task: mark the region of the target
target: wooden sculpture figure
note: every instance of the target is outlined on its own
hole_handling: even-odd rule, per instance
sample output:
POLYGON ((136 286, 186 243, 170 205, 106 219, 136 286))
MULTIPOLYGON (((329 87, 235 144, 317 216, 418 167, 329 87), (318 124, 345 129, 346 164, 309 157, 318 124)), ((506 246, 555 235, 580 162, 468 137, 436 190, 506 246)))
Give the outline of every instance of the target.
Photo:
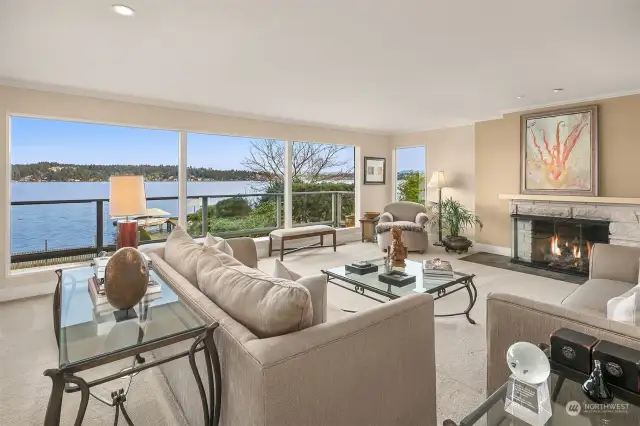
POLYGON ((407 258, 408 252, 401 239, 402 231, 400 228, 395 227, 391 229, 392 243, 388 254, 391 261, 392 266, 397 267, 406 267, 405 260, 407 258))

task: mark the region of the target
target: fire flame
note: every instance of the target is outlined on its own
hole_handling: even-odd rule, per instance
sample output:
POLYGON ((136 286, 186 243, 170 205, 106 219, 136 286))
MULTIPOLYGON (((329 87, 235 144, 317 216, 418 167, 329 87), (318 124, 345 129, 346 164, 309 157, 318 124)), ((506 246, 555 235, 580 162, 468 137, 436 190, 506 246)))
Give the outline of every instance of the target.
MULTIPOLYGON (((551 236, 550 245, 550 251, 552 255, 557 256, 562 256, 562 251, 559 245, 559 239, 557 235, 551 236)), ((571 249, 574 259, 582 259, 582 251, 578 245, 572 245, 571 249)), ((589 259, 591 255, 592 245, 589 241, 586 241, 587 256, 589 259)), ((565 247, 569 247, 568 241, 565 242, 565 247)))
POLYGON ((557 236, 553 236, 551 239, 550 248, 551 253, 556 256, 560 256, 562 252, 558 246, 558 238, 557 236))

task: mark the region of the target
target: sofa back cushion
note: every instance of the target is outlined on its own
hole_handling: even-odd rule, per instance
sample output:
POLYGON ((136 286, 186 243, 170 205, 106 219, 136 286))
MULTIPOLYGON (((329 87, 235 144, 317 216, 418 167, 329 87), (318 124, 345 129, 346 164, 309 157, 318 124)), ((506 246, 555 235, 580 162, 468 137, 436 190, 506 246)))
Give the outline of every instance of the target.
POLYGON ((201 291, 228 314, 260 338, 272 337, 298 331, 311 326, 313 318, 313 310, 310 292, 303 286, 290 280, 274 278, 258 270, 247 267, 231 257, 214 249, 205 247, 202 255, 197 260, 197 282, 201 291))
POLYGON ((632 284, 638 284, 639 272, 640 248, 610 244, 594 244, 591 254, 590 261, 590 278, 599 278, 626 282, 632 284))
POLYGON ((167 263, 192 284, 197 286, 197 276, 196 271, 198 259, 203 252, 202 246, 193 240, 193 239, 182 227, 177 226, 168 237, 165 245, 164 256, 165 263, 167 263))

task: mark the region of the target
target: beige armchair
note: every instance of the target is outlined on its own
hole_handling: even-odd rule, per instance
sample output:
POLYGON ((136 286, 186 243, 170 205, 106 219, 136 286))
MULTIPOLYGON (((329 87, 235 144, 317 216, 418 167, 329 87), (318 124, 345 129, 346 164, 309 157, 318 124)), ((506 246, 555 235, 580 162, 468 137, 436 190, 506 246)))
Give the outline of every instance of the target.
POLYGON ((416 251, 422 253, 426 252, 428 248, 428 235, 425 226, 429 219, 426 208, 423 204, 405 201, 399 201, 387 204, 384 208, 384 212, 380 217, 378 225, 376 227, 377 238, 379 247, 384 251, 390 246, 392 241, 390 233, 391 228, 398 227, 402 230, 402 241, 409 251, 416 251))

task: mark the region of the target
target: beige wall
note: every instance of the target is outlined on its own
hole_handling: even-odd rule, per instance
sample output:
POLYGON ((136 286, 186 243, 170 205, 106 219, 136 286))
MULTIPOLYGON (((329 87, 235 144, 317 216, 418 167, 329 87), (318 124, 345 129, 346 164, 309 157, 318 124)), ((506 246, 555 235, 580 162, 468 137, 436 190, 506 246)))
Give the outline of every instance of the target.
MULTIPOLYGON (((485 223, 484 231, 476 233, 476 240, 481 243, 510 248, 511 240, 510 218, 508 212, 508 201, 498 199, 499 193, 519 193, 520 153, 520 115, 541 110, 534 110, 520 113, 509 114, 500 119, 476 123, 475 127, 476 147, 476 210, 485 223)), ((567 105, 567 107, 582 105, 598 104, 599 110, 599 195, 610 197, 640 197, 640 168, 637 163, 640 156, 640 134, 637 129, 640 116, 640 94, 585 103, 567 105)))
MULTIPOLYGON (((0 176, 0 205, 7 206, 9 201, 8 189, 9 185, 9 114, 21 114, 46 118, 54 118, 132 126, 231 135, 352 145, 359 147, 360 156, 375 156, 386 157, 388 152, 388 136, 331 129, 321 127, 280 123, 198 112, 126 102, 102 99, 4 86, 0 86, 0 113, 5 113, 6 119, 0 120, 0 144, 4 149, 0 149, 0 164, 8 169, 0 176)), ((4 207, 0 210, 2 217, 0 229, 0 289, 19 283, 31 284, 37 280, 33 276, 4 278, 8 272, 5 260, 8 259, 9 242, 7 209, 4 207)), ((388 192, 388 185, 361 185, 359 191, 361 211, 378 210, 386 203, 388 192)), ((357 158, 357 164, 362 164, 362 158, 357 158)))
MULTIPOLYGON (((475 210, 475 200, 474 125, 448 128, 391 136, 391 149, 402 147, 425 146, 426 177, 428 181, 433 172, 440 170, 444 171, 450 187, 443 189, 442 197, 452 197, 471 210, 475 210)), ((427 201, 437 201, 438 197, 436 189, 427 189, 427 201)), ((465 233, 472 238, 474 231, 470 230, 465 233)), ((390 188, 390 200, 393 195, 393 188, 390 188)))

